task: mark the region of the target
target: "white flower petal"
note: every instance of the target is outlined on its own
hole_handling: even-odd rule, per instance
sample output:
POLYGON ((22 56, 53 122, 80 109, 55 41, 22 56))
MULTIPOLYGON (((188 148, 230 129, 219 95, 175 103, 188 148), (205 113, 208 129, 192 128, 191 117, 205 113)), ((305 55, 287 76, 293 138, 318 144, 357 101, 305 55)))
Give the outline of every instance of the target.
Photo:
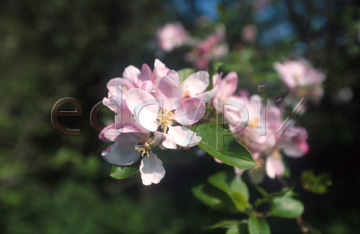
POLYGON ((172 136, 168 134, 163 134, 165 138, 162 143, 162 146, 167 149, 177 149, 177 146, 172 136))
POLYGON ((158 184, 165 175, 165 169, 164 169, 162 161, 158 159, 157 155, 151 152, 150 152, 148 157, 144 157, 141 161, 140 168, 141 178, 144 185, 158 184))
POLYGON ((182 88, 190 93, 191 96, 201 93, 208 87, 209 83, 209 76, 208 72, 204 71, 200 71, 195 73, 194 73, 187 77, 182 84, 182 88))
POLYGON ((201 141, 201 137, 197 136, 196 133, 185 127, 181 126, 177 126, 175 127, 169 126, 169 129, 168 134, 172 136, 176 144, 180 146, 187 147, 192 147, 196 145, 201 141))
POLYGON ((159 110, 159 105, 156 99, 152 95, 145 91, 140 89, 135 88, 128 91, 127 96, 126 102, 129 109, 141 126, 146 129, 153 132, 158 128, 157 118, 159 110))
POLYGON ((281 159, 277 157, 271 156, 269 156, 266 161, 266 172, 269 177, 273 179, 277 176, 282 175, 285 171, 284 165, 281 159))

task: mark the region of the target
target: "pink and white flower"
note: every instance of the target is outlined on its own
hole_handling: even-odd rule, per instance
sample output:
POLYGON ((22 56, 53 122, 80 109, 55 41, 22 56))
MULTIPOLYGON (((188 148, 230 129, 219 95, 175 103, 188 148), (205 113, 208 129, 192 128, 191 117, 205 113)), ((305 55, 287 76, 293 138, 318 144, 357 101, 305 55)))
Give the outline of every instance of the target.
POLYGON ((158 146, 163 149, 175 149, 179 146, 184 147, 191 147, 197 145, 202 138, 184 126, 194 124, 203 117, 205 110, 205 102, 215 95, 216 89, 204 93, 209 83, 209 76, 207 72, 201 71, 191 75, 180 85, 178 73, 169 69, 159 60, 155 60, 153 72, 145 63, 140 70, 133 66, 126 67, 122 78, 117 78, 110 80, 107 86, 109 91, 108 98, 104 98, 103 103, 115 112, 115 123, 109 125, 100 132, 99 138, 104 141, 115 142, 104 151, 103 155, 108 162, 121 166, 127 166, 142 158, 140 166, 141 177, 144 185, 149 185, 153 183, 159 183, 165 174, 161 160, 151 151, 158 146))
POLYGON ((223 25, 219 25, 216 29, 214 33, 207 37, 204 41, 198 42, 195 48, 191 52, 187 54, 185 59, 190 62, 194 63, 195 67, 198 69, 204 69, 208 67, 209 61, 216 60, 222 58, 227 54, 228 50, 228 45, 225 41, 225 28, 223 25))
POLYGON ((158 44, 160 48, 166 52, 171 52, 174 48, 179 47, 190 42, 192 40, 188 33, 181 24, 177 22, 178 23, 168 23, 166 24, 162 27, 157 30, 157 34, 158 44))
POLYGON ((302 98, 307 98, 315 103, 319 103, 320 99, 323 95, 322 83, 325 79, 325 74, 314 68, 307 60, 303 59, 299 59, 295 60, 287 60, 282 63, 276 62, 274 65, 274 69, 279 73, 280 77, 290 90, 290 95, 295 97, 299 99, 302 98))
POLYGON ((161 135, 155 133, 154 137, 150 137, 149 133, 145 134, 133 133, 126 133, 121 135, 120 135, 114 139, 114 144, 107 148, 102 154, 107 161, 112 164, 120 166, 128 166, 138 161, 142 156, 140 167, 139 169, 141 174, 142 181, 144 185, 158 184, 165 175, 165 170, 163 166, 162 161, 150 150, 158 146, 161 141, 161 135))

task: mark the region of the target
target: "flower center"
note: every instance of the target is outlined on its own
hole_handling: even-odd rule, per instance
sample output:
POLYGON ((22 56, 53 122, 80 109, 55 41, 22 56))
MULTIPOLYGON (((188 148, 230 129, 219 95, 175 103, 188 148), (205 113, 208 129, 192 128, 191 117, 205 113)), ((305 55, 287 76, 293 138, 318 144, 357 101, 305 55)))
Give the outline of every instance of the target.
POLYGON ((297 74, 294 74, 293 77, 296 83, 298 83, 300 78, 301 77, 297 74))
POLYGON ((190 96, 190 92, 188 90, 188 86, 186 85, 184 86, 182 86, 182 97, 187 98, 191 97, 190 96))
POLYGON ((158 120, 160 123, 164 133, 167 131, 168 125, 172 125, 173 123, 173 119, 172 121, 173 114, 172 112, 165 109, 163 109, 159 111, 158 116, 158 120))
MULTIPOLYGON (((149 157, 149 152, 151 149, 151 147, 148 142, 146 142, 142 145, 137 145, 135 146, 135 150, 139 151, 137 152, 142 152, 141 155, 143 158, 146 153, 147 157, 149 157)), ((139 141, 138 143, 140 143, 139 141)))
POLYGON ((258 118, 254 119, 248 123, 248 127, 253 128, 257 128, 259 126, 259 122, 260 122, 258 118))

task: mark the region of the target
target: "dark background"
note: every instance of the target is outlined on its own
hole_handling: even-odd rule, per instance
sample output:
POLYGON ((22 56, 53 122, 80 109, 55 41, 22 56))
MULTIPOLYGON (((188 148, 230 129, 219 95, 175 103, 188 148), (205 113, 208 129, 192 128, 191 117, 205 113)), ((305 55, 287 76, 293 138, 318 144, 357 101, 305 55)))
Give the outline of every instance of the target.
MULTIPOLYGON (((207 226, 228 216, 205 207, 192 196, 191 187, 205 181, 208 175, 220 170, 233 171, 230 167, 214 163, 210 156, 196 157, 194 149, 188 152, 169 153, 162 156, 167 173, 161 184, 148 187, 142 186, 139 174, 121 182, 108 176, 111 166, 99 155, 106 145, 97 138, 98 132, 90 126, 89 118, 92 107, 107 95, 106 84, 113 77, 121 76, 123 69, 130 64, 140 67, 142 63, 153 64, 154 59, 158 57, 173 70, 192 66, 183 60, 186 47, 164 55, 156 47, 155 34, 157 28, 168 22, 181 21, 192 35, 204 38, 209 30, 199 27, 199 16, 207 17, 209 28, 216 22, 222 22, 227 28, 226 34, 231 52, 224 63, 234 64, 240 77, 240 87, 254 91, 258 84, 266 84, 274 90, 269 95, 281 92, 281 84, 272 67, 273 62, 291 57, 303 56, 311 60, 314 66, 325 71, 328 76, 324 84, 325 94, 320 106, 310 105, 306 114, 298 118, 309 131, 310 152, 301 159, 286 159, 291 169, 291 182, 298 183, 295 188, 305 206, 304 219, 323 233, 358 233, 360 217, 359 123, 360 27, 360 10, 358 1, 309 1, 277 0, 261 6, 261 0, 254 5, 249 1, 221 1, 189 0, 155 1, 145 0, 133 1, 57 0, 40 1, 0 0, 0 229, 2 233, 200 233, 207 226), (81 105, 85 116, 61 122, 66 126, 82 129, 80 136, 70 136, 59 133, 50 122, 51 109, 56 101, 64 97, 74 97, 81 105), (317 173, 327 172, 332 174, 333 184, 328 194, 321 196, 309 193, 300 187, 301 170, 312 169, 317 173), (258 28, 257 42, 245 43, 239 36, 242 28, 248 24, 254 24, 258 28), (353 93, 351 100, 342 100, 338 93, 345 88, 353 93)), ((300 233, 295 220, 270 218, 269 222, 273 233, 300 233)), ((269 190, 279 189, 279 181, 266 179, 262 185, 269 190)), ((103 109, 100 115, 100 121, 104 127, 110 112, 103 109)))

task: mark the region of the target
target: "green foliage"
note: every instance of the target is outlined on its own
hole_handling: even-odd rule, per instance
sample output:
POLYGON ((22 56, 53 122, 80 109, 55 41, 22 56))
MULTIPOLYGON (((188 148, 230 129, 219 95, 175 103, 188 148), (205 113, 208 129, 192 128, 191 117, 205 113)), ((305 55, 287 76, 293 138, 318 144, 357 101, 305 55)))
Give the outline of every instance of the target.
POLYGON ((242 179, 231 176, 223 172, 220 172, 208 178, 209 184, 202 184, 194 188, 193 189, 193 193, 197 199, 201 201, 205 204, 213 208, 225 207, 227 208, 222 210, 233 212, 241 212, 246 213, 251 208, 248 202, 249 195, 247 187, 245 183, 240 180, 242 179))
POLYGON ((266 220, 262 217, 251 216, 248 221, 248 229, 250 234, 270 234, 270 228, 266 220))
POLYGON ((297 200, 287 196, 272 199, 270 211, 266 214, 269 216, 273 216, 285 218, 295 218, 301 216, 304 210, 304 206, 301 202, 297 200))
MULTIPOLYGON (((293 198, 294 193, 291 188, 285 188, 279 192, 270 193, 258 186, 255 187, 263 197, 256 199, 254 205, 251 205, 249 199, 249 192, 246 185, 239 176, 230 175, 224 172, 220 172, 208 177, 208 184, 201 184, 193 189, 194 196, 206 205, 214 209, 231 212, 240 213, 249 216, 248 225, 245 225, 250 233, 270 233, 270 228, 265 218, 271 216, 285 218, 296 218, 302 215, 304 208, 303 204, 299 201, 293 198), (258 212, 257 210, 259 206, 266 203, 270 208, 265 211, 258 212)), ((217 228, 227 228, 229 232, 238 233, 244 233, 244 231, 240 232, 244 225, 244 220, 224 220, 209 227, 212 229, 217 228)))
POLYGON ((124 167, 118 166, 113 165, 113 166, 110 172, 110 176, 113 178, 118 179, 124 179, 129 177, 139 172, 138 168, 134 166, 128 166, 124 167))
POLYGON ((226 130, 220 126, 213 124, 201 124, 194 127, 193 128, 197 135, 201 136, 202 139, 198 146, 214 157, 228 165, 237 167, 241 169, 248 169, 257 164, 254 162, 250 152, 243 146, 237 142, 235 138, 229 132, 229 130, 226 130))
POLYGON ((315 175, 313 171, 304 171, 303 173, 302 171, 301 179, 304 189, 316 194, 326 194, 329 190, 329 188, 332 184, 331 175, 328 173, 323 173, 316 175, 315 175))
POLYGON ((232 202, 230 198, 220 191, 211 186, 207 184, 200 184, 192 189, 193 195, 204 204, 214 209, 223 211, 225 212, 236 213, 237 211, 234 207, 232 202))

